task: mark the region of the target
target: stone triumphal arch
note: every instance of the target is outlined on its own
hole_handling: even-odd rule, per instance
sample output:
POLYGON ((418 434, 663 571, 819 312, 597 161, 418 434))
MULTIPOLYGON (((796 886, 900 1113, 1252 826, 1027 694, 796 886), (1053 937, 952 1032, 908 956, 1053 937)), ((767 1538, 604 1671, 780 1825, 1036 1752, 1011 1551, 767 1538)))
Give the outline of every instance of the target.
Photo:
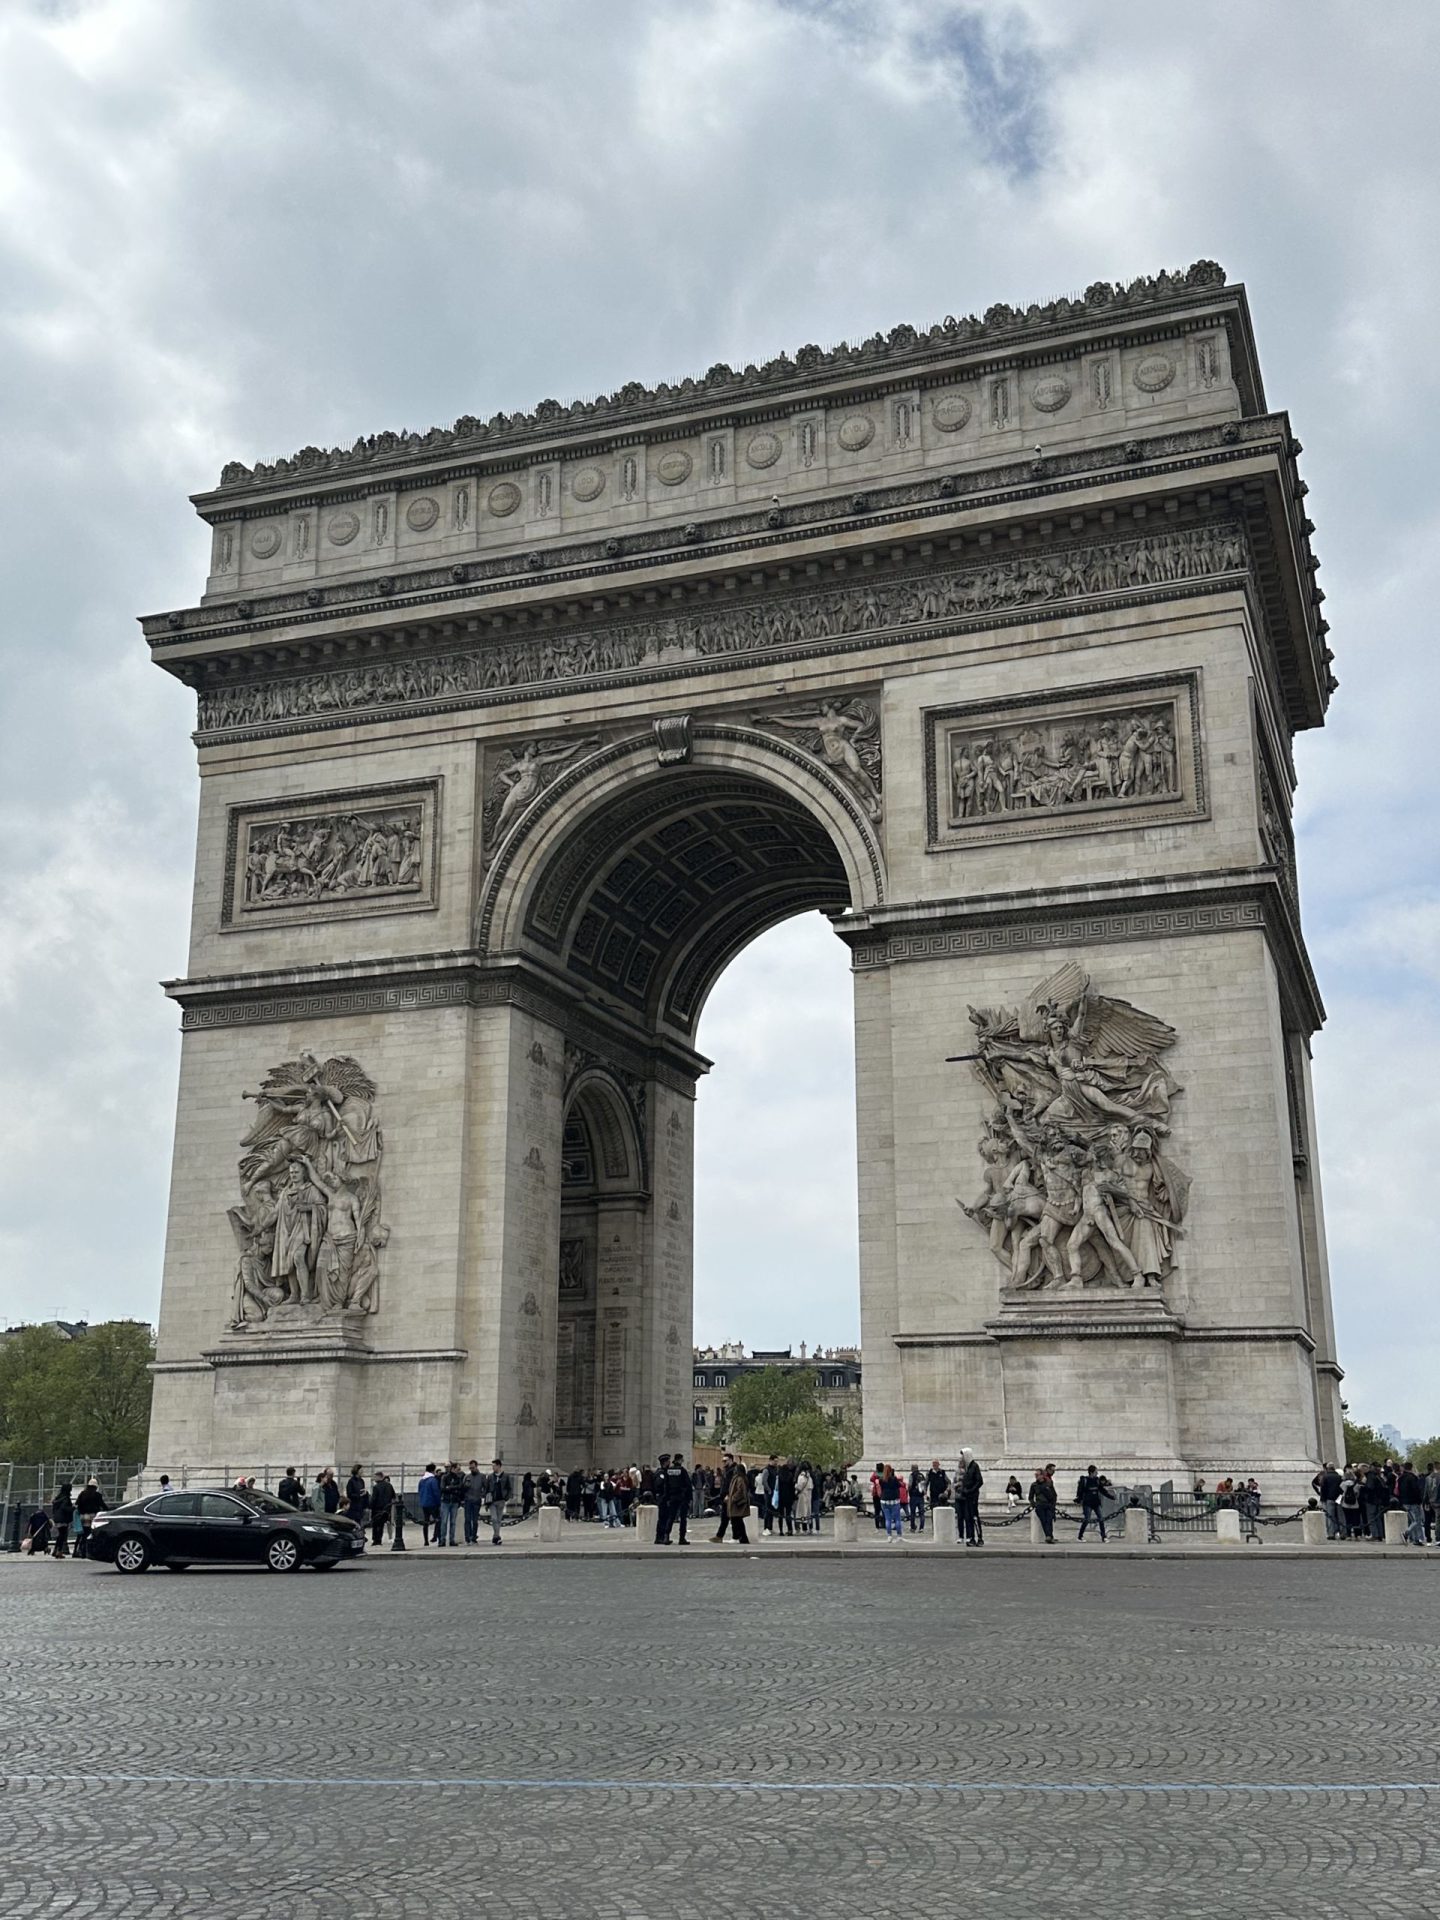
POLYGON ((149 1466, 503 1453, 513 1465, 641 1458, 690 1437, 692 1138, 700 1009, 727 961, 766 927, 803 910, 826 914, 854 964, 867 1452, 908 1459, 972 1444, 994 1460, 1102 1458, 1130 1477, 1243 1467, 1296 1483, 1339 1444, 1338 1384, 1313 1136, 1308 1044, 1323 1015, 1300 933, 1290 816, 1295 731, 1321 724, 1333 685, 1295 438, 1264 400, 1244 292, 1206 262, 1183 273, 709 374, 679 383, 227 469, 196 505, 212 531, 211 575, 200 603, 144 622, 156 661, 197 689, 202 796, 189 969, 172 984, 185 1035, 149 1466))

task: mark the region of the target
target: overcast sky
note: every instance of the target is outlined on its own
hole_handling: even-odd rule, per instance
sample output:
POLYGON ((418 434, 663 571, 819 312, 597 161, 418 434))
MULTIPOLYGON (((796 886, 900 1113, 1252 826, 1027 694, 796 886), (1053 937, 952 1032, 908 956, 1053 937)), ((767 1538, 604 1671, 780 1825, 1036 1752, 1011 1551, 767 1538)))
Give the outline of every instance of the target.
MULTIPOLYGON (((0 1161, 0 1318, 155 1316, 178 1054, 175 1014, 154 983, 183 971, 196 797, 189 693, 149 664, 132 616, 199 596, 208 544, 185 499, 223 464, 662 378, 1011 301, 1023 303, 1212 256, 1249 287, 1270 403, 1289 408, 1301 439, 1341 686, 1325 733, 1300 738, 1299 851, 1310 942, 1331 1018, 1316 1046, 1323 1172, 1346 1394, 1355 1413, 1426 1435, 1440 1427, 1440 1318, 1430 1206, 1440 1154, 1440 900, 1434 850, 1436 638, 1423 583, 1436 562, 1440 152, 1434 96, 1440 26, 1433 0, 1372 6, 1215 0, 1201 8, 1095 0, 850 5, 749 0, 532 6, 380 0, 9 0, 0 11, 0 610, 6 645, 0 796, 0 1086, 9 1144, 0 1161)), ((697 1332, 762 1344, 854 1338, 858 1327, 847 955, 818 917, 776 930, 733 967, 713 997, 700 1038, 717 1063, 700 1101, 697 1332)))

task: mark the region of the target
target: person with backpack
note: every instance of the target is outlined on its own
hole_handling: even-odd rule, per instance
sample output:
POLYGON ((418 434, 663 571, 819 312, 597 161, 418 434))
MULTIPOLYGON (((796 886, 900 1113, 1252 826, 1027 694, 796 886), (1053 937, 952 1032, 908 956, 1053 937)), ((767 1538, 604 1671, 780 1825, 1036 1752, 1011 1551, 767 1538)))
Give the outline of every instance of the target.
POLYGON ((1102 1544, 1106 1539, 1106 1530, 1101 1506, 1103 1490, 1101 1479, 1095 1466, 1092 1462, 1079 1478, 1077 1484, 1076 1499, 1081 1509, 1081 1519, 1077 1538, 1083 1541, 1087 1527, 1093 1520, 1098 1526, 1102 1544))

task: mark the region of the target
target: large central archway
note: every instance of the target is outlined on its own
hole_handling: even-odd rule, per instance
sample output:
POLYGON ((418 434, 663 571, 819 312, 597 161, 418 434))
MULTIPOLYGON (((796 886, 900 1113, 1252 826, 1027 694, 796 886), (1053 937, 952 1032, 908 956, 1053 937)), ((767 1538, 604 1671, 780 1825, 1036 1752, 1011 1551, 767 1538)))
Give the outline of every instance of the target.
MULTIPOLYGON (((863 798, 819 762, 754 728, 685 728, 679 757, 653 732, 617 741, 573 778, 556 778, 512 821, 489 866, 476 931, 491 953, 543 966, 574 1013, 565 1030, 561 1099, 548 1113, 540 1160, 556 1156, 559 1183, 529 1182, 526 1204, 549 1215, 554 1254, 521 1343, 538 1362, 519 1397, 517 1442, 528 1455, 566 1465, 652 1454, 688 1440, 693 1262, 693 1087, 708 1063, 693 1051, 700 1014, 709 992, 735 954, 779 921, 816 909, 836 919, 881 901, 885 875, 863 798), (654 1078, 635 1061, 658 1055, 680 1070, 654 1078)), ((533 1246, 542 1228, 534 1219, 522 1242, 533 1246)))

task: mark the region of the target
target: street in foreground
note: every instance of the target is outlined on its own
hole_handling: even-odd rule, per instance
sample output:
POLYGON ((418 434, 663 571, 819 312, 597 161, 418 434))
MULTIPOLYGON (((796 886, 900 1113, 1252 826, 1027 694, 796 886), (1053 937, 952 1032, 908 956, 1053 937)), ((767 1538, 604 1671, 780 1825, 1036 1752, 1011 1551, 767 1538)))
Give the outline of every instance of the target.
POLYGON ((129 1578, 77 1563, 0 1566, 0 1651, 7 1673, 0 1866, 6 1916, 214 1915, 219 1920, 490 1915, 529 1920, 781 1920, 984 1915, 1070 1918, 1440 1915, 1440 1876, 1426 1846, 1440 1801, 1433 1701, 1440 1695, 1440 1633, 1428 1560, 1155 1562, 960 1558, 802 1562, 699 1553, 672 1561, 513 1558, 397 1566, 382 1556, 329 1577, 226 1570, 129 1578))

